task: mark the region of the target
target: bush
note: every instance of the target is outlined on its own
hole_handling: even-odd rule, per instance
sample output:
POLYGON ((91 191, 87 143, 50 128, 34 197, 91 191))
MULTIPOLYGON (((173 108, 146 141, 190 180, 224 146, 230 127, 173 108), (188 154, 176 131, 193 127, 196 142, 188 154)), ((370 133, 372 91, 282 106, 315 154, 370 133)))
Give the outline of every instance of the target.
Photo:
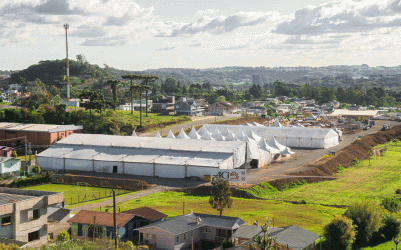
POLYGON ((393 197, 388 197, 383 199, 381 204, 389 211, 392 213, 395 213, 399 211, 401 207, 401 204, 399 198, 393 197))
POLYGON ((12 157, 16 158, 17 157, 18 157, 17 153, 14 149, 12 152, 12 157))
POLYGON ((336 168, 338 173, 339 172, 340 172, 344 170, 345 169, 342 165, 338 165, 336 168))
POLYGON ((67 231, 62 231, 58 233, 56 240, 59 242, 63 242, 68 241, 70 240, 70 236, 67 231))
POLYGON ((398 189, 394 192, 397 194, 401 194, 401 189, 398 189))
POLYGON ((327 242, 329 240, 332 247, 340 249, 351 249, 352 244, 355 239, 356 231, 355 227, 352 223, 352 220, 346 217, 341 216, 335 218, 328 224, 324 228, 324 236, 327 242))
POLYGON ((379 229, 382 225, 382 217, 377 211, 376 206, 368 202, 364 201, 365 202, 358 202, 353 204, 345 211, 344 215, 352 220, 353 224, 357 226, 357 232, 355 242, 356 246, 363 246, 368 244, 374 235, 379 229))
POLYGON ((222 249, 227 249, 235 246, 233 244, 231 241, 224 241, 222 244, 222 249))
POLYGON ((118 248, 122 250, 130 250, 134 249, 134 243, 133 245, 132 241, 125 241, 127 242, 123 242, 119 244, 118 248))
POLYGON ((32 168, 32 172, 36 174, 39 174, 41 171, 40 167, 37 165, 36 165, 32 168))
POLYGON ((379 230, 379 234, 384 236, 385 241, 388 241, 396 237, 400 234, 401 228, 401 223, 395 215, 384 215, 383 218, 383 225, 379 230))

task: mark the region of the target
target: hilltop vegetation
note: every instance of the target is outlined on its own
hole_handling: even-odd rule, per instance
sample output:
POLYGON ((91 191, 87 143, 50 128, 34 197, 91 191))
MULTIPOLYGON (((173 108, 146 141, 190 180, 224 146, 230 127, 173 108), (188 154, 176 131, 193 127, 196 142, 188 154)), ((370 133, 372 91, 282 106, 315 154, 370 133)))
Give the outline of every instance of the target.
MULTIPOLYGON (((28 67, 28 68, 12 74, 11 76, 10 83, 21 83, 21 77, 28 81, 34 81, 39 78, 44 84, 49 85, 60 85, 66 83, 66 59, 60 60, 49 60, 41 61, 37 64, 32 65, 28 67)), ((97 65, 89 64, 83 55, 78 55, 76 60, 69 60, 70 82, 72 86, 78 85, 87 79, 96 78, 109 78, 113 76, 97 65)))

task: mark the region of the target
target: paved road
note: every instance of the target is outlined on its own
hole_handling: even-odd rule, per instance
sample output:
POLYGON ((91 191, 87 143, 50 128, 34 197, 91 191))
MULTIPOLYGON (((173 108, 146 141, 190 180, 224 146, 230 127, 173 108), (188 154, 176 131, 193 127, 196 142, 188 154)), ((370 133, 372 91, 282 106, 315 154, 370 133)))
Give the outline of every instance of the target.
MULTIPOLYGON (((161 186, 155 186, 148 189, 135 193, 116 197, 116 203, 119 203, 139 198, 153 193, 165 191, 175 189, 173 188, 161 186)), ((101 201, 99 202, 81 206, 77 207, 71 209, 73 213, 80 212, 78 211, 85 210, 96 209, 96 208, 109 206, 113 204, 113 200, 112 199, 108 199, 108 200, 101 201)))
POLYGON ((237 117, 240 117, 240 115, 227 115, 225 116, 215 116, 197 117, 193 117, 191 122, 186 123, 182 124, 174 125, 161 129, 146 133, 138 134, 139 136, 148 137, 155 137, 158 131, 162 136, 167 135, 171 128, 172 132, 177 132, 181 130, 181 128, 184 128, 184 130, 193 126, 197 126, 217 121, 224 120, 237 117))
POLYGON ((347 135, 343 135, 343 141, 341 141, 339 145, 326 149, 292 149, 295 153, 292 157, 284 161, 271 164, 263 168, 255 169, 249 169, 247 172, 247 182, 253 184, 272 180, 281 178, 285 178, 287 173, 302 171, 310 169, 307 165, 319 159, 324 155, 330 152, 336 152, 348 146, 359 136, 374 133, 381 129, 384 123, 389 123, 392 125, 397 125, 401 123, 393 121, 376 121, 376 125, 369 130, 365 131, 361 131, 358 133, 347 135))

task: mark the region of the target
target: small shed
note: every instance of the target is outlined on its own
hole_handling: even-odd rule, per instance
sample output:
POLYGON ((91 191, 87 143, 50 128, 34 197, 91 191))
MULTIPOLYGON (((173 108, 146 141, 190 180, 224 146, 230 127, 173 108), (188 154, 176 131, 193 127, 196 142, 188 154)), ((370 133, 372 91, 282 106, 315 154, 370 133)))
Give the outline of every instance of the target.
POLYGON ((12 154, 13 148, 11 147, 4 146, 0 146, 0 157, 12 157, 12 154))
POLYGON ((21 163, 19 159, 14 158, 10 157, 0 157, 0 174, 1 176, 6 175, 11 175, 11 174, 19 172, 21 167, 21 163))

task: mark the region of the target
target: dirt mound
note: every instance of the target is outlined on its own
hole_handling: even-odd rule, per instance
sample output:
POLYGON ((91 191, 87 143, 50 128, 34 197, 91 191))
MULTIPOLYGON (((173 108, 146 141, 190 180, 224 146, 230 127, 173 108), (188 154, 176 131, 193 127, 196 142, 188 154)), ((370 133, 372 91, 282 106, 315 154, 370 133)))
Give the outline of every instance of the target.
POLYGON ((357 140, 347 147, 337 152, 335 156, 327 159, 318 161, 314 163, 308 165, 308 167, 314 168, 309 170, 294 173, 290 173, 290 175, 318 176, 324 176, 331 175, 337 172, 337 166, 340 165, 344 167, 348 167, 355 159, 359 160, 368 158, 368 153, 371 149, 371 147, 388 142, 396 138, 400 138, 401 134, 401 124, 393 127, 387 131, 380 131, 376 133, 364 136, 362 139, 357 140))
MULTIPOLYGON (((211 184, 209 183, 205 184, 194 187, 186 188, 176 190, 174 191, 183 192, 189 194, 204 196, 210 196, 211 192, 211 184)), ((248 188, 254 185, 248 185, 244 186, 240 185, 230 185, 230 189, 233 197, 244 198, 250 198, 255 199, 255 197, 247 192, 243 190, 237 189, 238 188, 248 188)))
POLYGON ((314 183, 323 181, 327 181, 334 180, 334 179, 319 177, 288 177, 290 178, 278 179, 271 181, 268 182, 268 183, 275 188, 281 191, 282 190, 284 185, 297 182, 300 181, 306 180, 309 183, 314 183))

